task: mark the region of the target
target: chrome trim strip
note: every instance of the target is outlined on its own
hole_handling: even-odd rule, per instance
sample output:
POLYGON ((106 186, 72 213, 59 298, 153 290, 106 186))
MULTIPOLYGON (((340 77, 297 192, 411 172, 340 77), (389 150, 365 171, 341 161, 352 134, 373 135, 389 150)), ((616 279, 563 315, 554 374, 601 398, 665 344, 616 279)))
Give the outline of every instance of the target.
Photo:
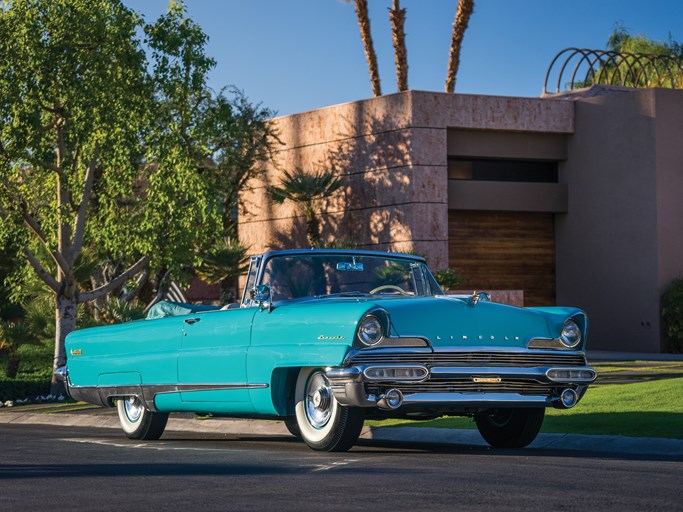
POLYGON ((597 375, 593 368, 587 366, 577 367, 548 366, 538 367, 446 367, 434 366, 428 369, 421 365, 413 365, 396 363, 389 364, 356 365, 352 367, 339 369, 330 367, 326 371, 326 375, 333 385, 339 385, 349 382, 358 382, 381 383, 391 382, 400 383, 414 383, 430 381, 434 379, 459 379, 466 380, 478 377, 495 376, 503 380, 516 379, 534 380, 541 383, 566 384, 590 383, 596 380, 597 375), (365 371, 372 368, 392 369, 413 368, 423 369, 427 372, 423 378, 413 379, 371 378, 365 371), (548 373, 553 370, 560 371, 578 372, 583 371, 592 372, 592 378, 576 378, 560 379, 548 377, 548 373))
POLYGON ((565 383, 589 383, 595 381, 597 376, 595 371, 591 368, 587 366, 581 367, 531 367, 527 368, 495 367, 431 367, 431 376, 438 378, 467 378, 481 375, 501 377, 503 379, 534 379, 542 382, 565 383), (553 370, 562 371, 588 371, 593 374, 592 378, 575 378, 563 379, 549 378, 548 373, 553 370))
POLYGON ((111 406, 110 401, 113 398, 131 396, 136 396, 142 400, 146 408, 154 412, 156 408, 154 403, 155 395, 181 392, 212 391, 243 389, 264 389, 269 387, 268 383, 260 384, 234 383, 236 384, 173 384, 118 386, 69 386, 70 394, 74 399, 85 402, 107 407, 111 406))
POLYGON ((268 388, 270 384, 254 384, 238 383, 236 384, 187 384, 165 385, 157 385, 143 386, 144 388, 154 392, 155 394, 166 394, 178 392, 211 391, 215 391, 241 389, 259 389, 268 388))
POLYGON ((404 394, 403 405, 452 405, 457 404, 466 407, 519 406, 519 407, 532 406, 548 406, 558 399, 545 396, 533 395, 523 395, 515 393, 422 393, 404 394))

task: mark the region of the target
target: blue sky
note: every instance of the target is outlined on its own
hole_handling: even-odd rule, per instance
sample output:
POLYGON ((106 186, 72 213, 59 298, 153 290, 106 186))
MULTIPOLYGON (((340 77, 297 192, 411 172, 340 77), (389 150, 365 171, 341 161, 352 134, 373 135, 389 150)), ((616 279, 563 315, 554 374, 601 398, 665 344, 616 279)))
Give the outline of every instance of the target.
MULTIPOLYGON (((284 115, 370 97, 371 87, 353 4, 339 0, 186 0, 189 16, 199 23, 210 38, 207 52, 218 62, 209 79, 214 90, 232 84, 244 90, 249 98, 284 115)), ((537 97, 541 94, 545 73, 554 56, 565 47, 603 48, 617 21, 634 34, 641 33, 652 39, 667 41, 670 33, 676 41, 683 41, 683 0, 564 0, 478 0, 465 39, 455 92, 478 94, 537 97)), ((409 69, 408 81, 411 89, 443 91, 452 26, 457 0, 401 0, 401 6, 407 9, 406 27, 409 69)), ((369 0, 372 31, 378 58, 384 94, 397 91, 388 14, 389 0, 369 0)), ((142 13, 151 22, 166 10, 167 0, 123 0, 128 6, 142 13)))

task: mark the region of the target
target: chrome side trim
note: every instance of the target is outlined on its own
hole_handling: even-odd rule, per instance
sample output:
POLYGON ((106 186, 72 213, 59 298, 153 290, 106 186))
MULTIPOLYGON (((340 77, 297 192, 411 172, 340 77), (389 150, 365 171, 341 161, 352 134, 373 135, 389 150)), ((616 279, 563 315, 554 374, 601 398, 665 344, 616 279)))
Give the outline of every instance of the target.
POLYGON ((130 396, 136 396, 142 401, 147 409, 154 412, 156 408, 154 402, 157 395, 181 392, 210 391, 216 391, 242 389, 261 389, 268 388, 270 384, 229 383, 231 384, 183 384, 116 386, 69 386, 70 396, 77 400, 105 407, 113 406, 110 400, 130 396))
POLYGON ((144 388, 154 392, 155 395, 160 394, 165 394, 179 392, 208 391, 215 391, 241 389, 259 389, 268 388, 270 384, 257 384, 238 383, 234 384, 187 384, 165 385, 156 385, 144 386, 144 388))

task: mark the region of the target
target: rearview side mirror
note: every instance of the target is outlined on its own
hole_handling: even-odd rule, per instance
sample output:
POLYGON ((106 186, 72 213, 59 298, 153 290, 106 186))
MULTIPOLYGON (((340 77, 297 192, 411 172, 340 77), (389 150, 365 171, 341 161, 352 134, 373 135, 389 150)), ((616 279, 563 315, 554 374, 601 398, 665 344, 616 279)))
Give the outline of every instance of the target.
POLYGON ((266 302, 271 303, 271 289, 269 285, 257 285, 250 290, 250 297, 252 301, 256 302, 261 309, 263 309, 266 302))

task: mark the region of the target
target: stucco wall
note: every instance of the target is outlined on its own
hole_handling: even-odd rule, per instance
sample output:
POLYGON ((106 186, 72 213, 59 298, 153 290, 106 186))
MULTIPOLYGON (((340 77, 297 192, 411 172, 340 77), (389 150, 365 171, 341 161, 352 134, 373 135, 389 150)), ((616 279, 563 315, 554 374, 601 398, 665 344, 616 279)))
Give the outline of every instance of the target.
POLYGON ((558 305, 575 305, 588 311, 590 318, 590 347, 594 349, 659 352, 659 306, 657 266, 658 253, 656 188, 657 184, 657 154, 655 148, 657 106, 653 89, 615 93, 576 101, 576 132, 568 140, 568 159, 560 168, 560 179, 569 185, 568 214, 556 214, 557 282, 558 305))
POLYGON ((663 292, 673 279, 683 276, 683 92, 659 89, 655 93, 657 112, 656 124, 657 182, 657 212, 658 292, 663 292))

